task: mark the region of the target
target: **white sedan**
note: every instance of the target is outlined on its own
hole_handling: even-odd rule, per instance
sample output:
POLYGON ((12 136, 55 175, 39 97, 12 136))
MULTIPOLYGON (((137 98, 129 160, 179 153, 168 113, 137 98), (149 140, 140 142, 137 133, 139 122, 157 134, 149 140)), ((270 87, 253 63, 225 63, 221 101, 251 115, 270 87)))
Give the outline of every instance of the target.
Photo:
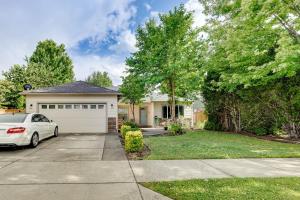
POLYGON ((58 128, 57 124, 53 122, 43 115, 37 113, 27 114, 20 113, 16 114, 0 114, 0 146, 4 147, 17 146, 22 146, 29 145, 34 148, 38 145, 40 141, 46 138, 53 136, 58 136, 58 128))

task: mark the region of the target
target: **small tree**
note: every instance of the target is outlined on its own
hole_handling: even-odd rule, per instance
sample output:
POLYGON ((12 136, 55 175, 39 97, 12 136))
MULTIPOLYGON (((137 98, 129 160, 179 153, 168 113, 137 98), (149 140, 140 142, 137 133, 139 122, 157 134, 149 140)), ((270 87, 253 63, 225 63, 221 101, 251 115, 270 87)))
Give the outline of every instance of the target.
POLYGON ((1 92, 5 97, 5 102, 2 102, 2 105, 5 105, 6 107, 19 108, 19 109, 24 108, 25 100, 24 102, 24 97, 19 94, 19 93, 23 91, 23 86, 27 81, 26 70, 26 66, 17 65, 13 65, 8 71, 2 73, 5 79, 1 82, 2 88, 1 92))
POLYGON ((133 119, 135 122, 135 112, 134 114, 135 105, 139 104, 146 93, 145 86, 145 85, 141 77, 136 76, 132 75, 127 75, 129 76, 125 77, 122 78, 123 82, 121 86, 119 91, 122 93, 125 103, 126 102, 130 104, 130 109, 132 113, 133 119))
POLYGON ((15 93, 16 89, 13 83, 9 81, 5 80, 0 80, 0 108, 15 107, 19 107, 19 100, 18 96, 15 95, 19 93, 15 93))
POLYGON ((89 76, 88 77, 86 80, 87 82, 100 87, 111 87, 112 85, 112 81, 108 75, 108 73, 107 72, 103 72, 98 71, 94 72, 89 76))

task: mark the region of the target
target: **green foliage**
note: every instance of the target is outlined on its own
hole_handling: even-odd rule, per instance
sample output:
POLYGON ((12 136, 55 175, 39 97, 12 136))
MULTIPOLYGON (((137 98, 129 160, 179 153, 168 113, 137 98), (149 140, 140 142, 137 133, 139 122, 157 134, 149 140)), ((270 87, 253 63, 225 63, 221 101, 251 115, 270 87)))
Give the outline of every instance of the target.
MULTIPOLYGON (((16 105, 13 105, 9 104, 11 99, 16 100, 17 99, 11 91, 15 91, 16 90, 15 87, 12 82, 5 80, 0 80, 0 108, 14 107, 16 105)), ((17 101, 13 101, 15 102, 17 101)))
POLYGON ((120 132, 121 132, 122 137, 125 138, 127 132, 131 130, 131 127, 127 125, 122 125, 121 128, 120 132))
POLYGON ((8 71, 4 72, 3 73, 4 78, 3 83, 9 84, 6 87, 5 97, 4 100, 2 104, 6 107, 13 108, 17 108, 21 109, 25 107, 25 102, 24 97, 19 95, 19 93, 23 91, 23 85, 28 82, 27 81, 26 68, 25 66, 17 65, 13 65, 8 71))
POLYGON ((154 88, 160 86, 161 92, 168 94, 172 103, 171 115, 173 120, 175 119, 175 96, 187 98, 193 95, 199 86, 200 76, 198 76, 198 67, 202 64, 200 58, 199 51, 201 48, 201 44, 197 39, 199 31, 192 28, 193 20, 191 12, 187 12, 182 4, 179 8, 176 7, 168 13, 160 15, 160 22, 158 25, 154 19, 149 20, 143 27, 138 27, 136 36, 138 52, 133 53, 131 57, 127 58, 126 63, 129 66, 128 71, 131 75, 140 77, 148 88, 154 88))
POLYGON ((133 121, 130 120, 128 121, 123 122, 123 125, 130 126, 132 128, 138 128, 138 125, 133 121))
POLYGON ((58 45, 52 40, 45 40, 39 42, 35 50, 31 56, 32 57, 26 58, 27 64, 26 74, 28 78, 28 83, 32 84, 34 88, 46 87, 58 85, 74 81, 74 77, 73 66, 71 58, 69 57, 63 44, 58 45))
POLYGON ((122 77, 122 84, 119 90, 122 94, 123 99, 121 100, 124 102, 130 104, 130 108, 132 113, 133 119, 134 122, 135 120, 135 105, 139 104, 142 102, 142 98, 144 98, 146 94, 145 82, 144 79, 137 75, 135 75, 129 74, 128 76, 124 77, 122 77))
POLYGON ((263 133, 271 133, 274 128, 284 129, 292 137, 300 137, 300 113, 299 102, 300 90, 299 86, 300 76, 300 36, 299 32, 300 20, 299 3, 295 1, 280 1, 276 0, 260 1, 245 0, 241 1, 218 1, 200 0, 205 9, 205 13, 213 16, 202 29, 207 35, 203 42, 209 47, 205 53, 207 58, 204 66, 201 70, 204 77, 202 89, 209 120, 207 127, 215 129, 229 130, 238 132, 242 130, 255 131, 259 134, 263 133))
POLYGON ((141 131, 130 131, 126 133, 125 140, 125 150, 128 152, 138 152, 142 150, 143 150, 144 144, 143 139, 143 135, 141 131))
POLYGON ((11 67, 8 71, 3 72, 4 79, 12 83, 14 87, 10 88, 10 92, 5 96, 7 96, 2 104, 6 105, 7 107, 18 108, 24 108, 25 104, 24 97, 18 94, 23 91, 23 85, 29 83, 35 88, 54 86, 57 85, 73 81, 74 77, 73 67, 71 58, 67 54, 64 44, 58 45, 52 40, 46 40, 38 43, 36 48, 31 57, 26 58, 26 65, 23 66, 19 65, 15 65, 11 67))
POLYGON ((111 87, 112 85, 112 81, 108 75, 108 73, 106 72, 101 72, 98 71, 94 72, 89 76, 88 77, 86 80, 87 82, 100 87, 111 87))
POLYGON ((185 132, 181 124, 179 123, 172 123, 168 125, 168 130, 169 134, 174 135, 181 135, 185 133, 185 132))

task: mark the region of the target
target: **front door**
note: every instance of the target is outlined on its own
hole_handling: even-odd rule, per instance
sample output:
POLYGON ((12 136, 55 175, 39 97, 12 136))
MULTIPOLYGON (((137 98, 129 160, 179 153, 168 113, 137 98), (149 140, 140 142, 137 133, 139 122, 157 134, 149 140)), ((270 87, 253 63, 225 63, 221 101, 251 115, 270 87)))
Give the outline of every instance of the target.
POLYGON ((146 126, 147 124, 147 109, 145 108, 140 108, 140 125, 142 126, 146 126))

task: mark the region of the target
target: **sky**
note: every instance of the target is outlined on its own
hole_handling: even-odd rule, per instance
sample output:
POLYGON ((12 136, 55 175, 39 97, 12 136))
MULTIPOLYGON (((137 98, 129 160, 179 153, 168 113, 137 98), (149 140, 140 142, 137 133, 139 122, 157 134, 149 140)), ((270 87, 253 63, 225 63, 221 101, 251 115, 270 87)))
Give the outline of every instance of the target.
POLYGON ((137 50, 135 46, 136 41, 135 36, 135 31, 138 25, 142 25, 151 18, 157 18, 159 13, 164 13, 183 3, 188 11, 194 11, 194 27, 199 26, 203 24, 205 20, 201 6, 197 0, 83 0, 28 0, 24 1, 16 0, 0 0, 0 72, 7 70, 14 64, 25 64, 24 58, 31 55, 39 41, 47 39, 52 39, 58 43, 64 43, 68 53, 73 61, 75 76, 77 80, 85 80, 88 75, 95 71, 107 71, 113 81, 114 86, 121 84, 121 77, 126 68, 125 61, 126 57, 137 50))

